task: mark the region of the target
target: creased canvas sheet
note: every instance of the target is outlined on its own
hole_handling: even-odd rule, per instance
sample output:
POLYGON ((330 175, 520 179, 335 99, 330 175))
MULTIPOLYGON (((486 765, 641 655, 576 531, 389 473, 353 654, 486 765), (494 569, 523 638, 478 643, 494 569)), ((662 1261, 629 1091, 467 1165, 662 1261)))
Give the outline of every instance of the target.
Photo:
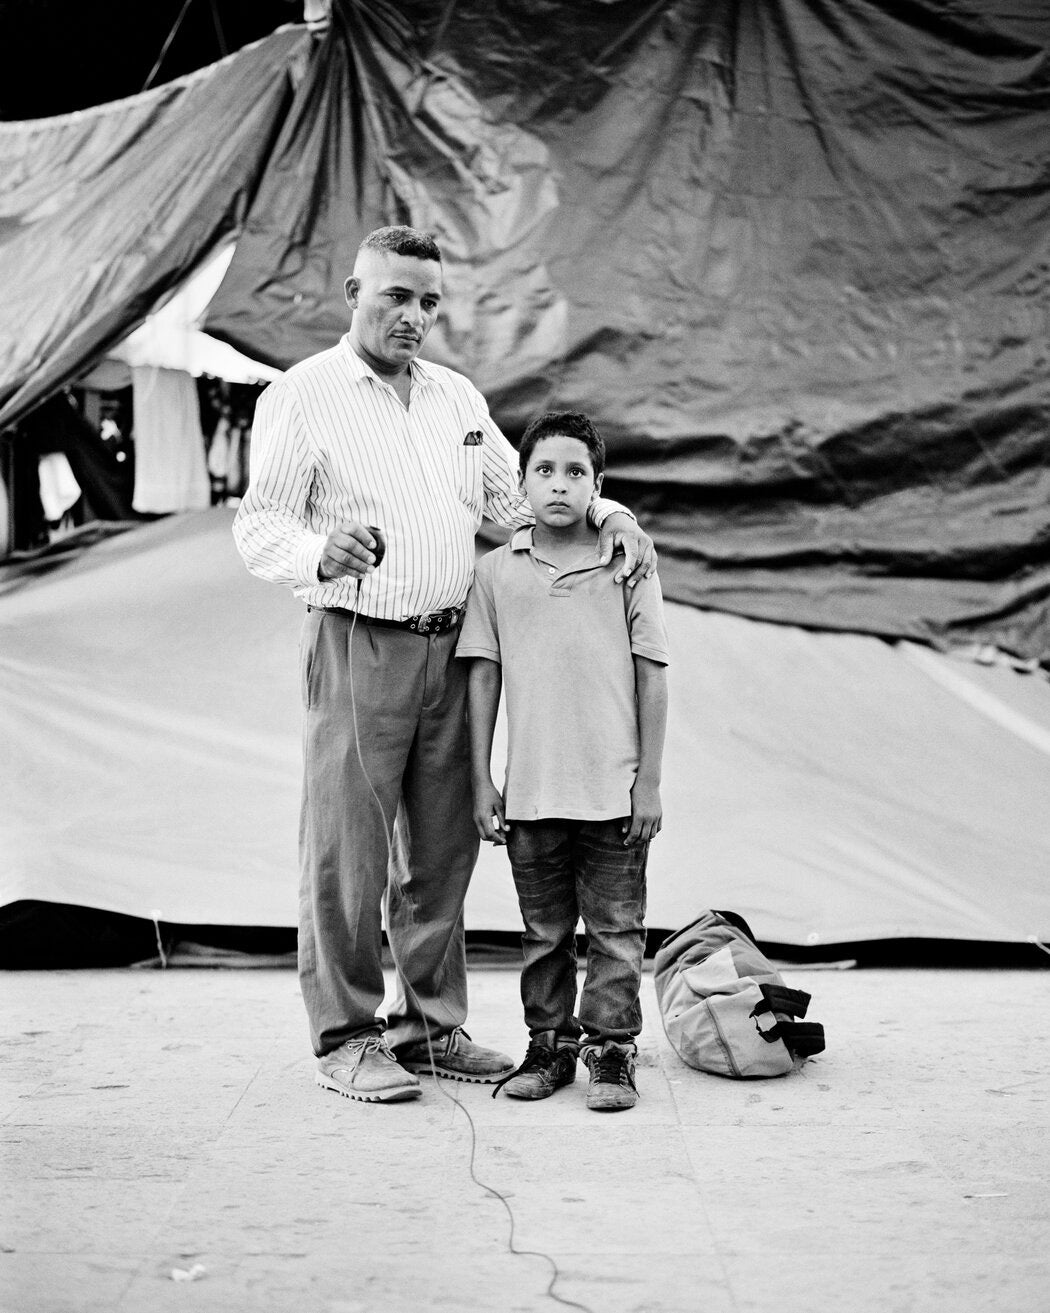
MULTIPOLYGON (((664 773, 665 829, 652 846, 648 923, 674 929, 711 905, 739 910, 765 940, 804 945, 914 936, 1008 941, 1050 937, 1050 805, 1050 688, 1041 676, 980 667, 862 636, 813 633, 669 603, 671 713, 664 773)), ((289 926, 296 920, 299 747, 297 648, 301 609, 288 592, 248 577, 233 548, 227 509, 160 520, 94 547, 76 561, 0 596, 0 905, 28 898, 85 905, 181 923, 289 926)), ((515 930, 519 918, 505 854, 485 849, 468 898, 468 928, 515 930)))

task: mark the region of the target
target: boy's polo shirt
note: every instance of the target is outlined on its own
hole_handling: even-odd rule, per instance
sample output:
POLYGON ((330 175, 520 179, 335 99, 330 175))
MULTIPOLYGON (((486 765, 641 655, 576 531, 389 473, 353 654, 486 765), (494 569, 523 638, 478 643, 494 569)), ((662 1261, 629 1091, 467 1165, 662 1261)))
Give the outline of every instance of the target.
POLYGON ((655 574, 632 589, 611 582, 621 562, 598 564, 597 543, 569 568, 562 569, 545 560, 533 543, 532 526, 517 531, 509 542, 478 561, 456 656, 488 658, 502 665, 508 727, 508 756, 504 798, 507 820, 551 819, 606 820, 630 815, 630 793, 638 768, 639 742, 633 656, 668 664, 668 647, 659 582, 655 574))

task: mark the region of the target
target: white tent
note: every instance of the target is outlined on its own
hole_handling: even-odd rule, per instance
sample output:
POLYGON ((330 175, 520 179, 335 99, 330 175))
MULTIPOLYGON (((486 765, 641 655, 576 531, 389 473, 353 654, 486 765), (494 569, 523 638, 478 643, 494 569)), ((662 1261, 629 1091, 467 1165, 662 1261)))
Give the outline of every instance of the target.
MULTIPOLYGON (((950 659, 919 648, 856 635, 822 634, 669 604, 671 717, 665 768, 665 829, 651 850, 649 926, 673 929, 709 905, 734 908, 768 941, 814 947, 875 939, 930 938, 1013 942, 1050 937, 1050 894, 1045 880, 1050 838, 1050 685, 1040 676, 950 659)), ((0 906, 34 898, 186 924, 293 926, 296 918, 299 737, 297 642, 302 609, 287 592, 248 577, 232 545, 229 510, 166 519, 120 536, 2 597, 0 620, 0 906)), ((485 849, 467 901, 468 929, 515 930, 518 916, 504 854, 485 849)))

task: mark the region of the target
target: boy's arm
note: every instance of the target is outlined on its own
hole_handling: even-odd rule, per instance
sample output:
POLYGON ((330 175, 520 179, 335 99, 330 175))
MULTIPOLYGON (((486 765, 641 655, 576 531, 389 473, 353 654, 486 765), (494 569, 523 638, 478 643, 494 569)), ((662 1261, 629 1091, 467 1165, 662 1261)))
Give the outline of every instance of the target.
POLYGON ((647 842, 660 831, 662 824, 662 806, 660 796, 661 768, 666 726, 667 706, 666 666, 636 654, 634 660, 639 727, 640 750, 638 771, 631 792, 631 815, 629 824, 623 827, 625 847, 647 842))
POLYGON ((473 813, 475 825, 481 838, 497 845, 505 845, 508 826, 505 819, 503 798, 493 783, 491 775, 491 752, 502 684, 502 670, 498 662, 483 658, 473 658, 471 662, 468 678, 468 710, 473 792, 473 813))

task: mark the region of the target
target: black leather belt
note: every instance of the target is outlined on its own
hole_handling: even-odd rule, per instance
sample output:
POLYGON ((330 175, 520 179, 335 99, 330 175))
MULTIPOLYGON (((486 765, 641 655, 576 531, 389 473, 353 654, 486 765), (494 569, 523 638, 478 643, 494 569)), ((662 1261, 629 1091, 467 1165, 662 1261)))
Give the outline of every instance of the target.
POLYGON ((358 622, 373 626, 407 630, 423 635, 440 634, 454 629, 459 623, 464 613, 464 607, 454 607, 431 613, 413 616, 400 620, 373 617, 343 608, 310 606, 308 609, 339 615, 352 620, 356 617, 358 622))

